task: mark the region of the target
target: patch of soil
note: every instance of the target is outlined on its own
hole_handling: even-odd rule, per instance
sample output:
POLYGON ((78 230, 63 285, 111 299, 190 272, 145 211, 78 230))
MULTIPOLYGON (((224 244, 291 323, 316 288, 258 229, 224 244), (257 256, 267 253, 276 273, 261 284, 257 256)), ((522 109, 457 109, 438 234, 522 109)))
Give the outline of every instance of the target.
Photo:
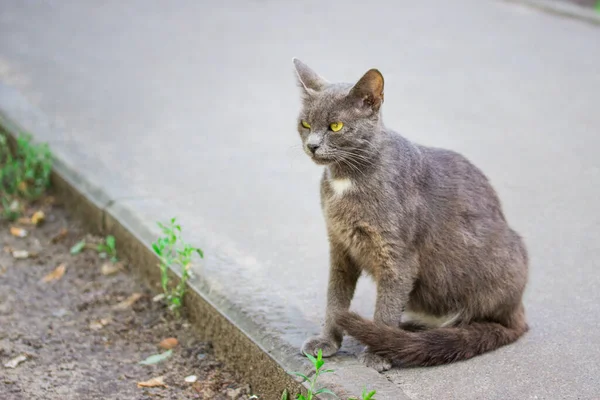
POLYGON ((152 293, 124 271, 111 275, 103 275, 101 270, 105 260, 100 259, 95 251, 91 250, 72 256, 68 250, 85 234, 60 206, 52 206, 47 200, 42 207, 46 214, 46 221, 39 227, 20 225, 30 233, 24 238, 13 237, 9 230, 12 224, 0 221, 0 400, 58 399, 62 400, 77 399, 248 399, 249 388, 236 380, 233 374, 215 359, 210 344, 197 340, 188 322, 171 317, 163 303, 153 301, 152 293), (153 354, 164 352, 158 345, 164 338, 175 337, 179 343, 174 349, 171 357, 157 364, 144 366, 138 363, 153 354), (136 383, 163 376, 166 387, 139 388, 136 383), (45 283, 43 278, 62 264, 66 266, 64 276, 45 283), (114 306, 138 292, 142 296, 132 305, 118 311, 114 306), (26 250, 38 256, 25 259, 14 259, 11 250, 26 250), (27 358, 13 369, 4 365, 21 355, 27 358), (183 378, 196 374, 197 382, 187 383, 183 378), (62 238, 59 233, 62 229, 69 231, 62 238))

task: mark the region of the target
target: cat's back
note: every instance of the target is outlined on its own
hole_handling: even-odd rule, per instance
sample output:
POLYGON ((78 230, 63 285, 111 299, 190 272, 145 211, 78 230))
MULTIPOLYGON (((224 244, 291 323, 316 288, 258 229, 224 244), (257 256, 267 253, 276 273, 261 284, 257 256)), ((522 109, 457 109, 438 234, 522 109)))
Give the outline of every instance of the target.
POLYGON ((451 150, 423 146, 419 146, 423 160, 423 166, 420 178, 420 186, 424 193, 434 206, 438 204, 448 211, 465 212, 471 212, 480 215, 485 214, 489 217, 504 220, 499 199, 487 176, 464 156, 451 150))

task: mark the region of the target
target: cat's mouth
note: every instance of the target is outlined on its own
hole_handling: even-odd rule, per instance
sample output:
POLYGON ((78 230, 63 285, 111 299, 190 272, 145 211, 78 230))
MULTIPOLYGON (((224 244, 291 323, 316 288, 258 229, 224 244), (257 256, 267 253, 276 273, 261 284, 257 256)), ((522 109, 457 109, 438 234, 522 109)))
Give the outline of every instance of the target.
POLYGON ((313 161, 314 162, 319 165, 327 165, 332 163, 336 160, 330 156, 318 154, 312 154, 310 156, 313 161))

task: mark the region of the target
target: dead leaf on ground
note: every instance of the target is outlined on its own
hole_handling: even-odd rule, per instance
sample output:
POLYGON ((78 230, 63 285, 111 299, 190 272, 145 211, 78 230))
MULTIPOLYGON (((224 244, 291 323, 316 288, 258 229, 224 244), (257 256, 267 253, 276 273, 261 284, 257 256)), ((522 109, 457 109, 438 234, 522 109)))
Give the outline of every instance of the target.
POLYGON ((123 301, 117 304, 113 307, 113 309, 118 310, 123 310, 129 308, 142 297, 142 293, 133 293, 133 294, 123 301))
POLYGON ((235 389, 231 388, 227 388, 226 392, 227 396, 231 399, 238 399, 241 395, 244 388, 237 388, 235 389))
POLYGON ((17 219, 17 223, 21 225, 31 225, 31 220, 29 218, 25 217, 22 217, 17 219))
POLYGON ((61 279, 64 274, 66 270, 66 266, 65 264, 61 264, 43 278, 42 281, 46 283, 57 280, 61 279))
POLYGON ((137 384, 138 388, 145 387, 168 387, 164 382, 164 376, 159 376, 146 381, 141 382, 137 382, 137 384))
POLYGON ((123 269, 123 267, 122 263, 118 262, 118 263, 107 262, 102 265, 101 270, 102 275, 112 275, 117 273, 123 269))
POLYGON ((5 272, 6 274, 7 268, 8 267, 0 265, 0 276, 4 275, 5 272))
POLYGON ((24 229, 13 226, 10 229, 10 234, 16 237, 23 238, 27 236, 28 232, 24 229))
POLYGON ((162 340, 159 344, 159 348, 160 347, 167 350, 172 349, 178 345, 178 341, 176 338, 172 337, 168 338, 166 338, 162 340))
POLYGON ((158 302, 162 300, 166 297, 164 293, 160 293, 162 294, 155 295, 152 299, 153 302, 158 302))
POLYGON ((39 210, 32 215, 31 219, 31 223, 34 225, 38 225, 45 220, 45 215, 43 211, 39 210))
POLYGON ((56 200, 55 197, 51 196, 46 196, 43 201, 45 205, 51 205, 55 204, 56 200))
POLYGON ((96 331, 101 329, 112 322, 112 320, 109 316, 108 318, 104 318, 96 321, 92 321, 89 325, 89 329, 96 331))
POLYGON ((165 360, 171 357, 173 353, 173 351, 172 350, 168 350, 164 352, 159 354, 155 354, 148 357, 142 361, 139 362, 139 364, 146 365, 151 365, 156 364, 165 360))
POLYGON ((27 356, 22 354, 10 360, 3 365, 7 368, 15 368, 22 362, 27 360, 27 356))
POLYGON ((18 250, 10 249, 12 250, 11 253, 14 259, 26 259, 31 257, 32 256, 28 251, 24 250, 18 250))
POLYGON ((66 228, 62 228, 57 234, 52 237, 51 241, 52 243, 56 243, 62 240, 68 235, 68 231, 66 228))

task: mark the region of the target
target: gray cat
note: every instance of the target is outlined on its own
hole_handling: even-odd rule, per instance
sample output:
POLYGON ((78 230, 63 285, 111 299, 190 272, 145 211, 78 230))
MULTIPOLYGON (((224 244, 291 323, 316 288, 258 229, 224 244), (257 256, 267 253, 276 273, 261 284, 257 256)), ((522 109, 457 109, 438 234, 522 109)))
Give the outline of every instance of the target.
POLYGON ((329 83, 300 61, 293 59, 303 96, 303 107, 299 115, 298 128, 305 151, 314 162, 325 167, 321 183, 321 201, 330 243, 330 267, 325 324, 321 335, 307 340, 302 347, 303 352, 314 354, 321 348, 325 357, 335 354, 341 345, 344 331, 367 345, 360 357, 365 364, 379 371, 390 369, 393 361, 402 365, 436 365, 467 359, 515 341, 528 330, 522 300, 528 274, 528 255, 521 237, 508 226, 497 195, 482 172, 461 155, 451 151, 416 145, 384 126, 380 111, 383 100, 384 79, 379 70, 371 69, 355 84, 329 83), (348 311, 357 281, 362 272, 369 274, 377 284, 374 323, 348 311))

